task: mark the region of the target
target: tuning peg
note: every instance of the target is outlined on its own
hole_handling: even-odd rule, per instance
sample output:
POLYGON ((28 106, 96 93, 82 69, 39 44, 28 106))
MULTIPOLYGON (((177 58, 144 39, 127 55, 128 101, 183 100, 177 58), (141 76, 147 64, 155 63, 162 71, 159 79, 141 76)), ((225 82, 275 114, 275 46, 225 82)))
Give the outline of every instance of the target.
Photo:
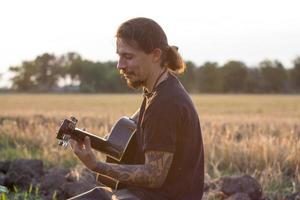
POLYGON ((69 141, 71 137, 70 135, 63 135, 63 141, 69 141))
POLYGON ((64 141, 63 145, 62 146, 63 148, 67 148, 69 145, 69 141, 64 141))
POLYGON ((66 148, 69 146, 69 141, 60 140, 58 143, 59 146, 65 149, 66 148))
POLYGON ((70 118, 72 122, 76 124, 78 121, 73 115, 71 118, 70 118))
POLYGON ((59 140, 58 144, 59 146, 63 146, 63 143, 65 143, 61 140, 59 140))

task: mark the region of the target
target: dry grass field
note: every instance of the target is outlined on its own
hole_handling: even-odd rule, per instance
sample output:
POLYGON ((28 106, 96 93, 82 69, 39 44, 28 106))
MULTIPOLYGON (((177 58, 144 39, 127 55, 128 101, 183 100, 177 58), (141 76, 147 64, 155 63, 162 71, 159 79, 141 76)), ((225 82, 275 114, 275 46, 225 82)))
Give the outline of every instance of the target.
MULTIPOLYGON (((201 123, 205 147, 206 171, 211 179, 217 178, 226 175, 235 175, 247 173, 255 177, 262 185, 265 192, 272 196, 280 196, 300 189, 300 96, 286 95, 191 95, 198 111, 201 123)), ((115 121, 123 115, 130 115, 136 111, 142 100, 141 95, 47 95, 8 94, 0 96, 0 160, 19 158, 35 158, 42 159, 48 166, 61 165, 68 167, 72 167, 79 164, 70 150, 59 149, 55 137, 57 129, 62 119, 75 116, 79 119, 78 127, 85 128, 89 131, 99 135, 103 135, 108 132, 115 121)), ((99 155, 99 159, 103 158, 99 155)))

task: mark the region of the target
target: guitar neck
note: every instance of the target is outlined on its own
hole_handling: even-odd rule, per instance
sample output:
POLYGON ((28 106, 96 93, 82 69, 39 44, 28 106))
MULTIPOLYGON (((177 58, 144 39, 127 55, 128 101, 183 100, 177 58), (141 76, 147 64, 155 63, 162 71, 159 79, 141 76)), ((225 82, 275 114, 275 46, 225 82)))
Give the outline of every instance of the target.
POLYGON ((106 154, 113 157, 114 158, 119 158, 122 154, 122 148, 112 144, 105 139, 104 139, 100 137, 78 128, 75 128, 75 130, 73 130, 73 135, 72 133, 71 138, 79 142, 83 142, 85 137, 87 136, 90 138, 91 142, 91 147, 96 150, 106 154))

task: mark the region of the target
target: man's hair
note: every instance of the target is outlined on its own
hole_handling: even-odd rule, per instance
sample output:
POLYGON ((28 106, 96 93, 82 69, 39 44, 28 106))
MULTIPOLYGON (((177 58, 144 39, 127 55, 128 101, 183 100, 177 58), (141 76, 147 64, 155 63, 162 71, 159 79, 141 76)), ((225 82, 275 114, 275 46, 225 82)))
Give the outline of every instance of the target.
POLYGON ((152 19, 139 17, 140 18, 134 18, 127 21, 121 24, 117 31, 116 36, 118 38, 124 39, 127 43, 133 45, 135 42, 141 50, 148 54, 152 52, 156 48, 161 49, 162 53, 162 59, 161 66, 168 68, 175 73, 179 74, 184 72, 186 66, 182 58, 178 52, 178 48, 173 46, 169 46, 168 42, 167 37, 161 26, 152 19))

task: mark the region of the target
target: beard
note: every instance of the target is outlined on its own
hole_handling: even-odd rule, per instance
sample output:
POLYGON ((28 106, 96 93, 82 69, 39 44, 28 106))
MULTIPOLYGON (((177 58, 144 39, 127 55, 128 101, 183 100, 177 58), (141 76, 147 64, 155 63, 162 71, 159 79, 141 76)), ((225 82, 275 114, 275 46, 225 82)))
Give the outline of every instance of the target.
POLYGON ((135 89, 141 88, 142 87, 144 82, 139 80, 140 81, 131 81, 127 79, 126 81, 128 86, 129 87, 135 89))
POLYGON ((125 72, 124 70, 120 70, 120 73, 126 81, 128 86, 129 87, 135 89, 137 89, 143 86, 144 85, 144 81, 140 80, 132 81, 128 78, 125 77, 125 75, 131 75, 131 76, 135 75, 134 72, 125 72))

